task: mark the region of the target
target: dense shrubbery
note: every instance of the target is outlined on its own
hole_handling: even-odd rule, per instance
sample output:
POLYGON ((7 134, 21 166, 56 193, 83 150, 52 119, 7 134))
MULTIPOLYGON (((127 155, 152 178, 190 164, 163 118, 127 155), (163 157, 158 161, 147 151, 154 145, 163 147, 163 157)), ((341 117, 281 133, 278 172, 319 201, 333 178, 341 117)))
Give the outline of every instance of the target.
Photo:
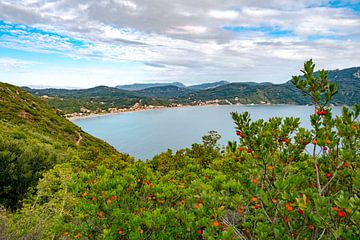
POLYGON ((23 203, 22 209, 14 213, 0 209, 0 238, 7 239, 270 239, 356 239, 359 235, 360 208, 359 193, 360 176, 359 169, 359 123, 360 105, 354 106, 353 110, 344 108, 341 116, 333 118, 329 101, 336 92, 336 86, 326 82, 326 72, 321 72, 319 77, 313 77, 314 64, 309 60, 305 65, 304 78, 294 77, 293 83, 312 98, 314 103, 314 114, 310 116, 313 130, 307 130, 299 127, 299 119, 292 118, 251 121, 248 113, 232 114, 239 139, 238 143, 230 143, 223 153, 217 145, 218 135, 213 132, 203 138, 203 144, 193 144, 191 148, 178 151, 174 154, 170 151, 160 154, 150 161, 133 163, 118 155, 97 158, 90 165, 88 159, 92 154, 91 148, 46 172, 37 186, 36 194, 30 195, 23 203))

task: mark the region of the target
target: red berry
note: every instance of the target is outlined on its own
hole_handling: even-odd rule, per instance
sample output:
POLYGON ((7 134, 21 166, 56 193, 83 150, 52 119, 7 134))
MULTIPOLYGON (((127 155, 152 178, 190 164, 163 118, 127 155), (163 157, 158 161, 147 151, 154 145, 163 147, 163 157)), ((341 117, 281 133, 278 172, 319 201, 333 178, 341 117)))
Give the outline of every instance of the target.
POLYGON ((349 164, 348 163, 344 163, 343 166, 345 168, 349 167, 349 164))
POLYGON ((259 209, 260 207, 259 203, 258 205, 257 203, 254 207, 255 209, 259 209))
POLYGON ((338 211, 337 213, 339 217, 344 217, 347 215, 342 211, 338 211))
POLYGON ((240 150, 238 151, 243 151, 245 149, 241 147, 237 148, 240 150))
POLYGON ((241 138, 245 138, 244 134, 242 132, 238 131, 236 131, 236 135, 240 136, 241 138))
POLYGON ((240 160, 238 159, 240 158, 236 157, 234 158, 235 162, 238 162, 240 160))
POLYGON ((251 153, 252 151, 253 150, 249 149, 248 148, 247 153, 251 153))
POLYGON ((331 173, 328 172, 328 174, 327 172, 325 176, 328 178, 330 178, 332 176, 331 173))
POLYGON ((200 229, 197 231, 199 235, 202 235, 203 231, 200 229))
POLYGON ((298 212, 298 213, 302 215, 303 214, 304 214, 303 210, 299 209, 298 212))

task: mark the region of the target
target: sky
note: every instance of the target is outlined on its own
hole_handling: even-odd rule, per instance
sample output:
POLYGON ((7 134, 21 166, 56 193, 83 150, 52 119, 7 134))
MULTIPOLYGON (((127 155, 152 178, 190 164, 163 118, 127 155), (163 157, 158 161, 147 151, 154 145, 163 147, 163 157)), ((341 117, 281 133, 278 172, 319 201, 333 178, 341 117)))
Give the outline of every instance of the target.
POLYGON ((360 0, 315 1, 311 0, 120 0, 0 0, 0 81, 20 86, 86 88, 101 85, 113 86, 134 83, 167 82, 179 81, 187 85, 224 80, 232 82, 265 82, 282 83, 288 81, 292 75, 298 75, 305 61, 312 58, 318 68, 337 69, 360 66, 360 0))

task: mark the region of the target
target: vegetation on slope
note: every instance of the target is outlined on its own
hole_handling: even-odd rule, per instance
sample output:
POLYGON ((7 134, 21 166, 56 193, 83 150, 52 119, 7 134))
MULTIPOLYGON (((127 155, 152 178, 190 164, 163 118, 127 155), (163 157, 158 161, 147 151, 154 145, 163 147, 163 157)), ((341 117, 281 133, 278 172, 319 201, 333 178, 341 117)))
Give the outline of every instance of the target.
POLYGON ((7 207, 16 208, 20 206, 19 200, 22 199, 30 187, 35 187, 40 177, 45 171, 50 169, 56 164, 67 162, 73 159, 77 156, 84 158, 83 165, 86 159, 89 162, 96 161, 107 156, 114 156, 123 157, 113 147, 102 141, 91 136, 69 121, 63 118, 57 110, 49 108, 45 101, 31 95, 20 88, 3 83, 0 83, 0 193, 0 204, 7 207))
MULTIPOLYGON (((284 84, 258 83, 247 82, 243 83, 230 83, 223 81, 218 82, 203 84, 186 87, 179 85, 162 85, 156 84, 134 85, 135 89, 129 91, 116 88, 101 86, 93 88, 80 90, 48 89, 36 89, 24 88, 29 92, 38 96, 46 95, 51 97, 47 99, 50 106, 56 107, 66 113, 80 112, 82 107, 90 110, 94 112, 108 111, 109 108, 129 108, 138 103, 144 106, 148 105, 161 106, 170 106, 176 104, 197 104, 202 101, 224 100, 219 103, 246 104, 262 104, 266 103, 277 104, 312 104, 311 99, 305 96, 300 92, 296 88, 290 81, 284 84)), ((339 90, 332 100, 332 103, 338 105, 347 105, 354 106, 360 99, 360 79, 356 74, 360 69, 360 67, 348 69, 329 71, 328 78, 331 82, 337 83, 339 90)), ((314 76, 319 76, 317 71, 314 76)))
POLYGON ((204 137, 202 144, 193 144, 191 148, 178 151, 174 154, 170 151, 162 153, 147 162, 126 163, 110 155, 88 167, 87 156, 77 157, 77 165, 70 162, 57 165, 45 173, 36 188, 36 193, 30 194, 23 202, 23 207, 15 212, 0 209, 0 239, 272 239, 355 239, 359 236, 360 204, 359 196, 360 174, 359 170, 360 126, 358 119, 360 112, 360 104, 355 105, 352 111, 344 107, 342 115, 333 119, 329 102, 337 90, 335 85, 328 82, 325 70, 321 72, 319 77, 314 77, 314 64, 310 60, 304 64, 305 79, 293 77, 293 84, 311 98, 315 106, 314 113, 310 116, 313 129, 309 130, 299 127, 299 118, 272 118, 268 120, 251 121, 249 113, 232 114, 239 140, 228 145, 226 151, 221 151, 217 143, 219 137, 214 131, 204 137))

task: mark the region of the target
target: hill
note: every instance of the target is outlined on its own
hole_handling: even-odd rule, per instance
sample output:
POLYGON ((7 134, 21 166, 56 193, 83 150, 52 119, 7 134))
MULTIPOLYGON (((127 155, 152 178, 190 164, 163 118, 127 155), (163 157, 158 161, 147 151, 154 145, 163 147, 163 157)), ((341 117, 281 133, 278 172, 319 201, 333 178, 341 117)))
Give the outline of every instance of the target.
MULTIPOLYGON (((88 134, 72 123, 64 118, 60 112, 53 108, 50 108, 45 101, 33 96, 20 88, 0 82, 0 190, 0 205, 11 206, 13 209, 19 207, 19 202, 24 196, 30 187, 36 186, 38 180, 43 173, 57 164, 67 162, 77 157, 83 157, 91 161, 98 161, 105 156, 114 156, 126 159, 127 156, 120 154, 110 145, 88 134)), ((87 162, 82 162, 83 165, 87 162)))
POLYGON ((180 88, 184 88, 185 86, 185 85, 179 82, 174 82, 170 83, 137 83, 126 85, 119 85, 115 87, 123 90, 134 91, 136 91, 143 90, 148 88, 157 87, 175 86, 180 88))
POLYGON ((139 93, 145 97, 155 98, 166 99, 186 99, 189 95, 191 91, 186 88, 182 88, 175 86, 174 86, 168 85, 170 86, 154 87, 148 88, 137 92, 139 93))
MULTIPOLYGON (((283 84, 259 83, 248 82, 246 83, 233 83, 210 89, 196 92, 191 97, 196 100, 201 100, 226 99, 233 103, 240 103, 244 104, 255 103, 290 104, 311 104, 311 99, 305 96, 294 87, 292 83, 289 81, 283 84)), ((338 88, 338 92, 333 98, 332 103, 338 105, 354 105, 360 101, 360 77, 356 74, 360 72, 360 67, 348 68, 348 69, 328 71, 328 80, 337 84, 338 88)), ((318 71, 313 75, 318 76, 318 71)))
POLYGON ((140 92, 123 90, 121 89, 104 86, 93 87, 95 88, 77 90, 57 89, 32 89, 25 87, 25 90, 37 96, 43 97, 50 105, 61 110, 65 113, 79 112, 83 108, 87 109, 93 112, 101 111, 102 110, 106 111, 110 108, 123 108, 130 107, 139 102, 145 105, 166 105, 167 103, 163 101, 148 97, 147 95, 140 92))
MULTIPOLYGON (((97 112, 109 111, 112 108, 129 108, 138 103, 144 106, 148 105, 159 106, 169 106, 175 104, 190 104, 195 105, 204 102, 218 99, 221 104, 263 104, 267 103, 272 104, 310 104, 311 100, 296 89, 290 81, 282 84, 245 82, 239 82, 229 83, 225 81, 220 82, 208 83, 186 87, 181 84, 180 87, 172 85, 160 86, 146 85, 146 89, 129 91, 110 87, 103 86, 87 89, 76 90, 54 89, 35 89, 25 88, 26 90, 35 95, 44 97, 50 105, 59 109, 66 113, 80 112, 82 108, 97 112)), ((360 101, 360 67, 348 68, 348 69, 328 71, 328 80, 337 84, 339 92, 333 98, 332 103, 336 105, 354 105, 360 101)))
MULTIPOLYGON (((0 240, 23 239, 212 239, 321 239, 353 239, 360 234, 358 226, 359 212, 359 171, 360 103, 352 109, 343 108, 342 115, 333 118, 331 105, 327 104, 321 109, 315 109, 310 117, 313 130, 301 128, 300 119, 291 117, 251 120, 249 112, 231 113, 238 139, 229 143, 225 149, 216 144, 220 137, 214 130, 204 137, 202 144, 195 143, 190 148, 182 149, 173 154, 171 150, 159 154, 147 162, 138 161, 130 162, 128 157, 115 152, 110 146, 88 135, 66 120, 40 100, 11 85, 0 84, 1 129, 0 134, 1 194, 0 211, 0 240), (6 193, 17 193, 23 196, 26 191, 20 210, 14 211, 8 210, 13 202, 2 201, 10 197, 6 193), (307 147, 320 150, 307 152, 307 147), (23 191, 16 190, 31 186, 23 191)), ((293 83, 312 97, 317 107, 325 98, 317 98, 318 92, 330 97, 335 93, 334 83, 327 87, 325 78, 313 80, 312 73, 313 63, 311 59, 305 63, 307 78, 293 77, 293 83)), ((261 84, 261 88, 274 87, 270 84, 261 84)))

